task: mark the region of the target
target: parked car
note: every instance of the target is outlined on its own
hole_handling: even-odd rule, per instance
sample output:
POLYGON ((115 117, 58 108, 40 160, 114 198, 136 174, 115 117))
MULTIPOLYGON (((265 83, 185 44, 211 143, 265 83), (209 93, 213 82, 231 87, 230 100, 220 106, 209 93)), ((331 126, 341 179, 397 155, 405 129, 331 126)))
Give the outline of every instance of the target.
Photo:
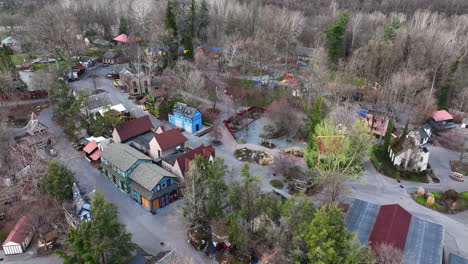
POLYGON ((109 72, 111 73, 106 74, 106 78, 112 80, 119 79, 119 74, 114 72, 109 72))

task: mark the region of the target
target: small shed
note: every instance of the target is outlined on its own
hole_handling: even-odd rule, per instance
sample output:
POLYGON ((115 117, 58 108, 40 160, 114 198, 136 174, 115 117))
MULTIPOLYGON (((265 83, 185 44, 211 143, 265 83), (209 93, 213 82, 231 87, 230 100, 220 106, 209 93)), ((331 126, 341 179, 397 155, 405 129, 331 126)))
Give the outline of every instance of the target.
POLYGON ((27 248, 31 241, 32 237, 34 233, 34 226, 31 219, 27 216, 23 216, 16 224, 2 245, 4 251, 6 256, 7 255, 20 254, 25 252, 27 248))

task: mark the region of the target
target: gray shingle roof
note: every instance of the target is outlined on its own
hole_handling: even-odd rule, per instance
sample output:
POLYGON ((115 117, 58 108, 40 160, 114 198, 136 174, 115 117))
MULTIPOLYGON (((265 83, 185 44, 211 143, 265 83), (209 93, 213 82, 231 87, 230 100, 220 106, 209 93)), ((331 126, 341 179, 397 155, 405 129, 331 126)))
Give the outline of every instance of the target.
POLYGON ((155 164, 149 163, 142 163, 130 174, 130 178, 137 183, 146 189, 152 191, 157 184, 165 177, 169 177, 176 178, 175 175, 167 171, 155 164))
POLYGON ((468 259, 462 257, 454 254, 450 253, 449 258, 449 264, 468 264, 468 259))
POLYGON ((190 107, 183 103, 178 102, 174 105, 173 112, 182 114, 183 116, 187 117, 192 118, 193 116, 198 110, 192 107, 190 107))
POLYGON ((126 144, 116 143, 112 143, 102 152, 101 157, 105 159, 118 168, 124 172, 128 170, 133 164, 139 160, 151 160, 151 158, 138 151, 130 146, 126 144))
POLYGON ((114 52, 110 51, 106 51, 108 52, 104 53, 103 58, 109 59, 113 59, 118 57, 118 54, 114 52))

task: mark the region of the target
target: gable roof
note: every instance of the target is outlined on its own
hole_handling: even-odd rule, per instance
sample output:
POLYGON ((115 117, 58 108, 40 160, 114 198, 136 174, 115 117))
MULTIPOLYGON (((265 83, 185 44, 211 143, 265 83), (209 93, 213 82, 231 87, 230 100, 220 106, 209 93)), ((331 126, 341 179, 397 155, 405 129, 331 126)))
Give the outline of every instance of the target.
POLYGON ((145 155, 137 150, 126 144, 116 143, 112 143, 104 149, 105 150, 101 153, 101 157, 108 161, 119 169, 125 172, 134 164, 139 160, 151 160, 151 158, 145 155))
POLYGON ((443 253, 443 243, 444 233, 443 226, 414 216, 412 216, 409 231, 404 250, 403 263, 442 263, 443 253))
POLYGON ((167 150, 172 148, 178 145, 182 144, 188 140, 180 131, 181 130, 177 128, 173 128, 173 129, 168 130, 154 136, 154 138, 159 145, 162 150, 167 150))
POLYGON ((367 244, 371 232, 379 212, 380 206, 361 200, 355 199, 351 204, 345 217, 345 221, 349 230, 357 233, 357 237, 361 244, 367 244))
POLYGON ((186 117, 191 118, 194 116, 194 115, 198 110, 192 107, 186 106, 188 105, 180 102, 177 102, 174 106, 173 111, 174 113, 178 113, 186 117))
POLYGON ((182 173, 185 177, 185 173, 190 169, 189 167, 190 162, 195 159, 196 156, 200 155, 207 159, 211 156, 215 156, 215 149, 211 145, 205 147, 202 143, 202 145, 177 157, 176 162, 179 166, 182 173))
POLYGON ((453 120, 453 116, 445 110, 440 110, 432 113, 431 116, 435 121, 442 121, 449 120, 453 120))
POLYGON ((468 264, 468 259, 462 257, 454 254, 452 253, 450 253, 449 256, 449 264, 468 264))
POLYGON ((165 177, 169 177, 176 178, 176 176, 168 171, 165 170, 159 166, 155 164, 151 163, 140 163, 137 167, 130 175, 131 179, 149 191, 152 191, 157 184, 165 177))
POLYGON ((398 204, 393 204, 389 205, 385 205, 381 207, 374 226, 369 238, 370 243, 374 246, 383 243, 387 243, 392 245, 397 248, 403 250, 405 246, 405 243, 409 228, 411 219, 411 214, 398 204))
POLYGON ((23 243, 27 236, 32 232, 34 227, 31 220, 28 216, 22 216, 15 225, 14 227, 2 245, 6 245, 7 243, 12 242, 19 244, 23 243))
POLYGON ((122 125, 116 128, 115 129, 119 135, 122 142, 126 140, 144 133, 150 131, 153 127, 153 126, 150 119, 148 115, 145 115, 145 116, 128 121, 122 125))
POLYGON ((87 153, 88 154, 92 153, 98 146, 98 142, 94 140, 90 141, 83 149, 83 151, 87 153))

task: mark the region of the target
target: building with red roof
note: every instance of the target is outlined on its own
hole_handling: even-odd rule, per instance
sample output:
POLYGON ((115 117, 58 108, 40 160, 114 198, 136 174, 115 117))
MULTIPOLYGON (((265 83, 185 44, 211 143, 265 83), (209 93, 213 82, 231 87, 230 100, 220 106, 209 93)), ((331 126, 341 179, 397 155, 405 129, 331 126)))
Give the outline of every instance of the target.
POLYGON ((152 158, 156 160, 168 155, 172 154, 182 148, 183 148, 184 144, 188 139, 181 133, 179 128, 175 128, 168 130, 156 135, 152 139, 149 144, 149 154, 152 158))
POLYGON ((204 146, 203 144, 198 147, 193 149, 185 148, 178 151, 172 154, 162 158, 162 167, 178 176, 183 180, 186 174, 190 169, 191 162, 198 156, 201 156, 208 161, 213 162, 215 155, 215 149, 212 145, 204 146))
POLYGON ((21 254, 25 252, 27 248, 30 243, 35 230, 31 219, 27 216, 22 216, 19 220, 14 227, 2 245, 5 255, 21 254))
POLYGON ((112 132, 113 137, 113 141, 119 143, 126 141, 137 136, 152 130, 153 128, 150 118, 147 114, 145 116, 128 121, 122 125, 114 129, 113 134, 112 132))
POLYGON ((389 244, 403 252, 401 263, 406 264, 441 264, 443 257, 444 227, 440 225, 412 215, 406 210, 398 204, 384 205, 381 206, 357 199, 354 199, 350 206, 345 218, 346 225, 349 230, 356 233, 357 237, 361 244, 365 245, 370 244, 373 248, 383 243, 389 244))
POLYGON ((428 121, 428 123, 431 127, 433 130, 438 131, 449 129, 456 128, 456 126, 453 121, 453 116, 445 110, 440 110, 432 113, 428 121))
POLYGON ((99 148, 99 143, 95 140, 91 140, 83 149, 84 153, 85 152, 87 160, 90 161, 95 161, 99 160, 101 152, 101 151, 99 148))
POLYGON ((389 244, 393 246, 402 250, 404 249, 405 244, 410 224, 411 218, 411 214, 398 204, 392 204, 390 205, 385 205, 381 206, 378 214, 372 231, 369 238, 369 242, 372 246, 376 246, 383 243, 389 244))

